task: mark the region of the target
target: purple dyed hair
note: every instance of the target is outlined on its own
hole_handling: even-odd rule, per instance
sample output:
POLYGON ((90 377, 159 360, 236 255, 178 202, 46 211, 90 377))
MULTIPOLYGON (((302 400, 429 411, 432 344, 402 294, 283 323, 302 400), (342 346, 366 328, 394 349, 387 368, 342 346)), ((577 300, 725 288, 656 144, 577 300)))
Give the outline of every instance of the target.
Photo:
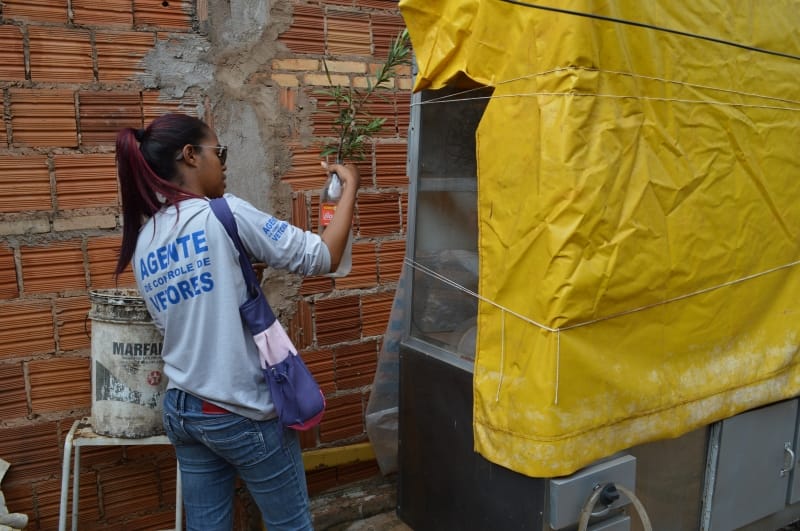
POLYGON ((182 200, 198 196, 184 190, 174 182, 178 175, 176 157, 186 144, 200 144, 212 131, 201 119, 182 114, 172 113, 159 116, 144 131, 126 127, 118 133, 116 141, 116 164, 121 193, 124 226, 121 249, 115 271, 116 276, 122 273, 132 259, 138 234, 144 222, 164 206, 177 204, 182 200))

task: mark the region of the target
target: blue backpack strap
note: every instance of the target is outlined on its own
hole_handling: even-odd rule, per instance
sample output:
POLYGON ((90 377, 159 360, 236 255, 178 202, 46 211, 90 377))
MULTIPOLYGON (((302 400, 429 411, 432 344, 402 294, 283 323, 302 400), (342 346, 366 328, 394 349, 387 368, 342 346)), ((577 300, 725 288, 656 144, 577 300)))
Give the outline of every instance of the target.
POLYGON ((247 287, 250 298, 254 298, 260 290, 259 284, 251 263, 240 239, 236 222, 233 214, 226 200, 223 197, 210 200, 209 204, 213 212, 222 224, 238 250, 240 264, 247 287))

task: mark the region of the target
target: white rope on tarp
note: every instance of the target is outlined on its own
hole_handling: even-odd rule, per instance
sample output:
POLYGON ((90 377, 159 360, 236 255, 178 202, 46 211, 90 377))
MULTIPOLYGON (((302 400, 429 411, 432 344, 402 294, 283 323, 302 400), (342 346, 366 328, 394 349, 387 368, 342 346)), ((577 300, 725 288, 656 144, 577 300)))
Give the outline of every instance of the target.
MULTIPOLYGON (((489 86, 481 86, 441 96, 424 101, 412 102, 412 106, 507 98, 549 96, 569 96, 626 99, 635 99, 692 104, 705 104, 746 108, 754 108, 793 111, 800 111, 800 108, 789 107, 774 105, 761 105, 727 102, 716 100, 701 100, 634 95, 626 95, 565 91, 557 92, 546 91, 517 93, 498 95, 466 97, 462 96, 478 91, 485 90, 489 86)), ((561 67, 495 82, 493 87, 514 83, 518 81, 545 76, 556 73, 579 71, 613 75, 674 85, 695 89, 710 91, 751 98, 756 98, 800 106, 800 101, 757 93, 741 91, 733 89, 639 74, 631 72, 571 66, 561 67)))
POLYGON ((713 286, 616 313, 590 320, 555 328, 548 326, 498 303, 417 262, 406 256, 403 262, 410 267, 434 278, 501 311, 501 359, 500 376, 496 393, 495 400, 499 401, 501 384, 502 386, 505 361, 505 313, 511 314, 521 320, 548 332, 556 333, 556 349, 554 395, 554 404, 558 405, 558 396, 560 373, 561 333, 567 331, 622 317, 676 302, 724 288, 739 284, 800 265, 800 260, 795 261, 713 286))
POLYGON ((634 95, 624 95, 597 93, 571 92, 553 92, 539 91, 487 96, 479 96, 468 98, 461 98, 456 100, 430 101, 412 103, 412 106, 417 105, 424 105, 432 103, 443 103, 460 102, 478 100, 517 98, 524 97, 558 96, 581 97, 603 98, 610 99, 630 99, 676 103, 706 105, 726 106, 738 108, 775 110, 800 112, 800 108, 796 108, 770 105, 760 105, 730 102, 726 102, 703 100, 634 95))

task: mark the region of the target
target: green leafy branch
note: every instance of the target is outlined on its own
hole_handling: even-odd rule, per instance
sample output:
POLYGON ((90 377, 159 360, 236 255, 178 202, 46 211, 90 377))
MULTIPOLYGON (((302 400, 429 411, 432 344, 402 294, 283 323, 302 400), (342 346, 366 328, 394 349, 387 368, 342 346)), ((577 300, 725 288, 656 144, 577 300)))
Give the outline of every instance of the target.
POLYGON ((365 103, 380 90, 388 89, 391 81, 397 77, 397 68, 411 63, 411 47, 407 29, 403 29, 397 37, 392 40, 385 62, 376 71, 374 81, 368 76, 366 91, 351 87, 343 87, 333 83, 326 61, 323 58, 323 65, 330 87, 315 92, 329 97, 330 101, 326 102, 327 108, 335 105, 333 127, 337 137, 335 142, 325 144, 321 153, 323 157, 335 155, 337 161, 354 160, 363 160, 366 142, 379 132, 387 118, 375 118, 368 115, 364 110, 365 103))

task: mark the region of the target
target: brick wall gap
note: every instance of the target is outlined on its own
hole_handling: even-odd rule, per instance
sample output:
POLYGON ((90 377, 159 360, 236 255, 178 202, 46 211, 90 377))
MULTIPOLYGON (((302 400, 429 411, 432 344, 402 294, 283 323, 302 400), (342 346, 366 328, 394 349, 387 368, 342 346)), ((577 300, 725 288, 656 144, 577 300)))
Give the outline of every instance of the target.
POLYGON ((6 138, 9 146, 12 141, 11 133, 12 135, 11 124, 11 111, 10 107, 11 101, 10 91, 5 89, 2 91, 3 105, 4 110, 2 118, 3 120, 3 126, 5 130, 6 134, 6 138))
POLYGON ((77 144, 76 148, 81 148, 83 143, 82 140, 81 126, 80 113, 80 90, 75 90, 73 93, 73 104, 75 113, 74 117, 76 125, 76 138, 77 144))
POLYGON ((22 263, 21 250, 19 246, 12 246, 16 279, 17 289, 18 296, 22 297, 21 296, 23 292, 22 279, 22 263))
POLYGON ((22 25, 21 29, 23 36, 23 53, 25 74, 25 78, 27 82, 31 82, 32 78, 31 70, 30 49, 30 41, 28 29, 27 25, 22 25))
MULTIPOLYGON (((99 66, 98 53, 96 39, 96 29, 90 29, 89 31, 90 43, 92 56, 93 82, 99 82, 100 78, 99 73, 99 66)), ((71 0, 68 1, 70 6, 69 10, 71 13, 71 0)))
POLYGON ((89 235, 85 234, 85 231, 80 231, 83 235, 81 243, 81 249, 83 262, 83 266, 85 282, 85 286, 87 286, 87 294, 91 285, 90 265, 89 260, 89 235))
POLYGON ((32 402, 32 392, 29 373, 28 362, 22 362, 24 384, 25 388, 26 401, 27 413, 28 418, 31 418, 33 409, 32 402))
POLYGON ((53 214, 59 211, 58 199, 55 170, 55 163, 53 154, 48 152, 47 155, 47 162, 50 185, 50 190, 52 210, 53 214))

